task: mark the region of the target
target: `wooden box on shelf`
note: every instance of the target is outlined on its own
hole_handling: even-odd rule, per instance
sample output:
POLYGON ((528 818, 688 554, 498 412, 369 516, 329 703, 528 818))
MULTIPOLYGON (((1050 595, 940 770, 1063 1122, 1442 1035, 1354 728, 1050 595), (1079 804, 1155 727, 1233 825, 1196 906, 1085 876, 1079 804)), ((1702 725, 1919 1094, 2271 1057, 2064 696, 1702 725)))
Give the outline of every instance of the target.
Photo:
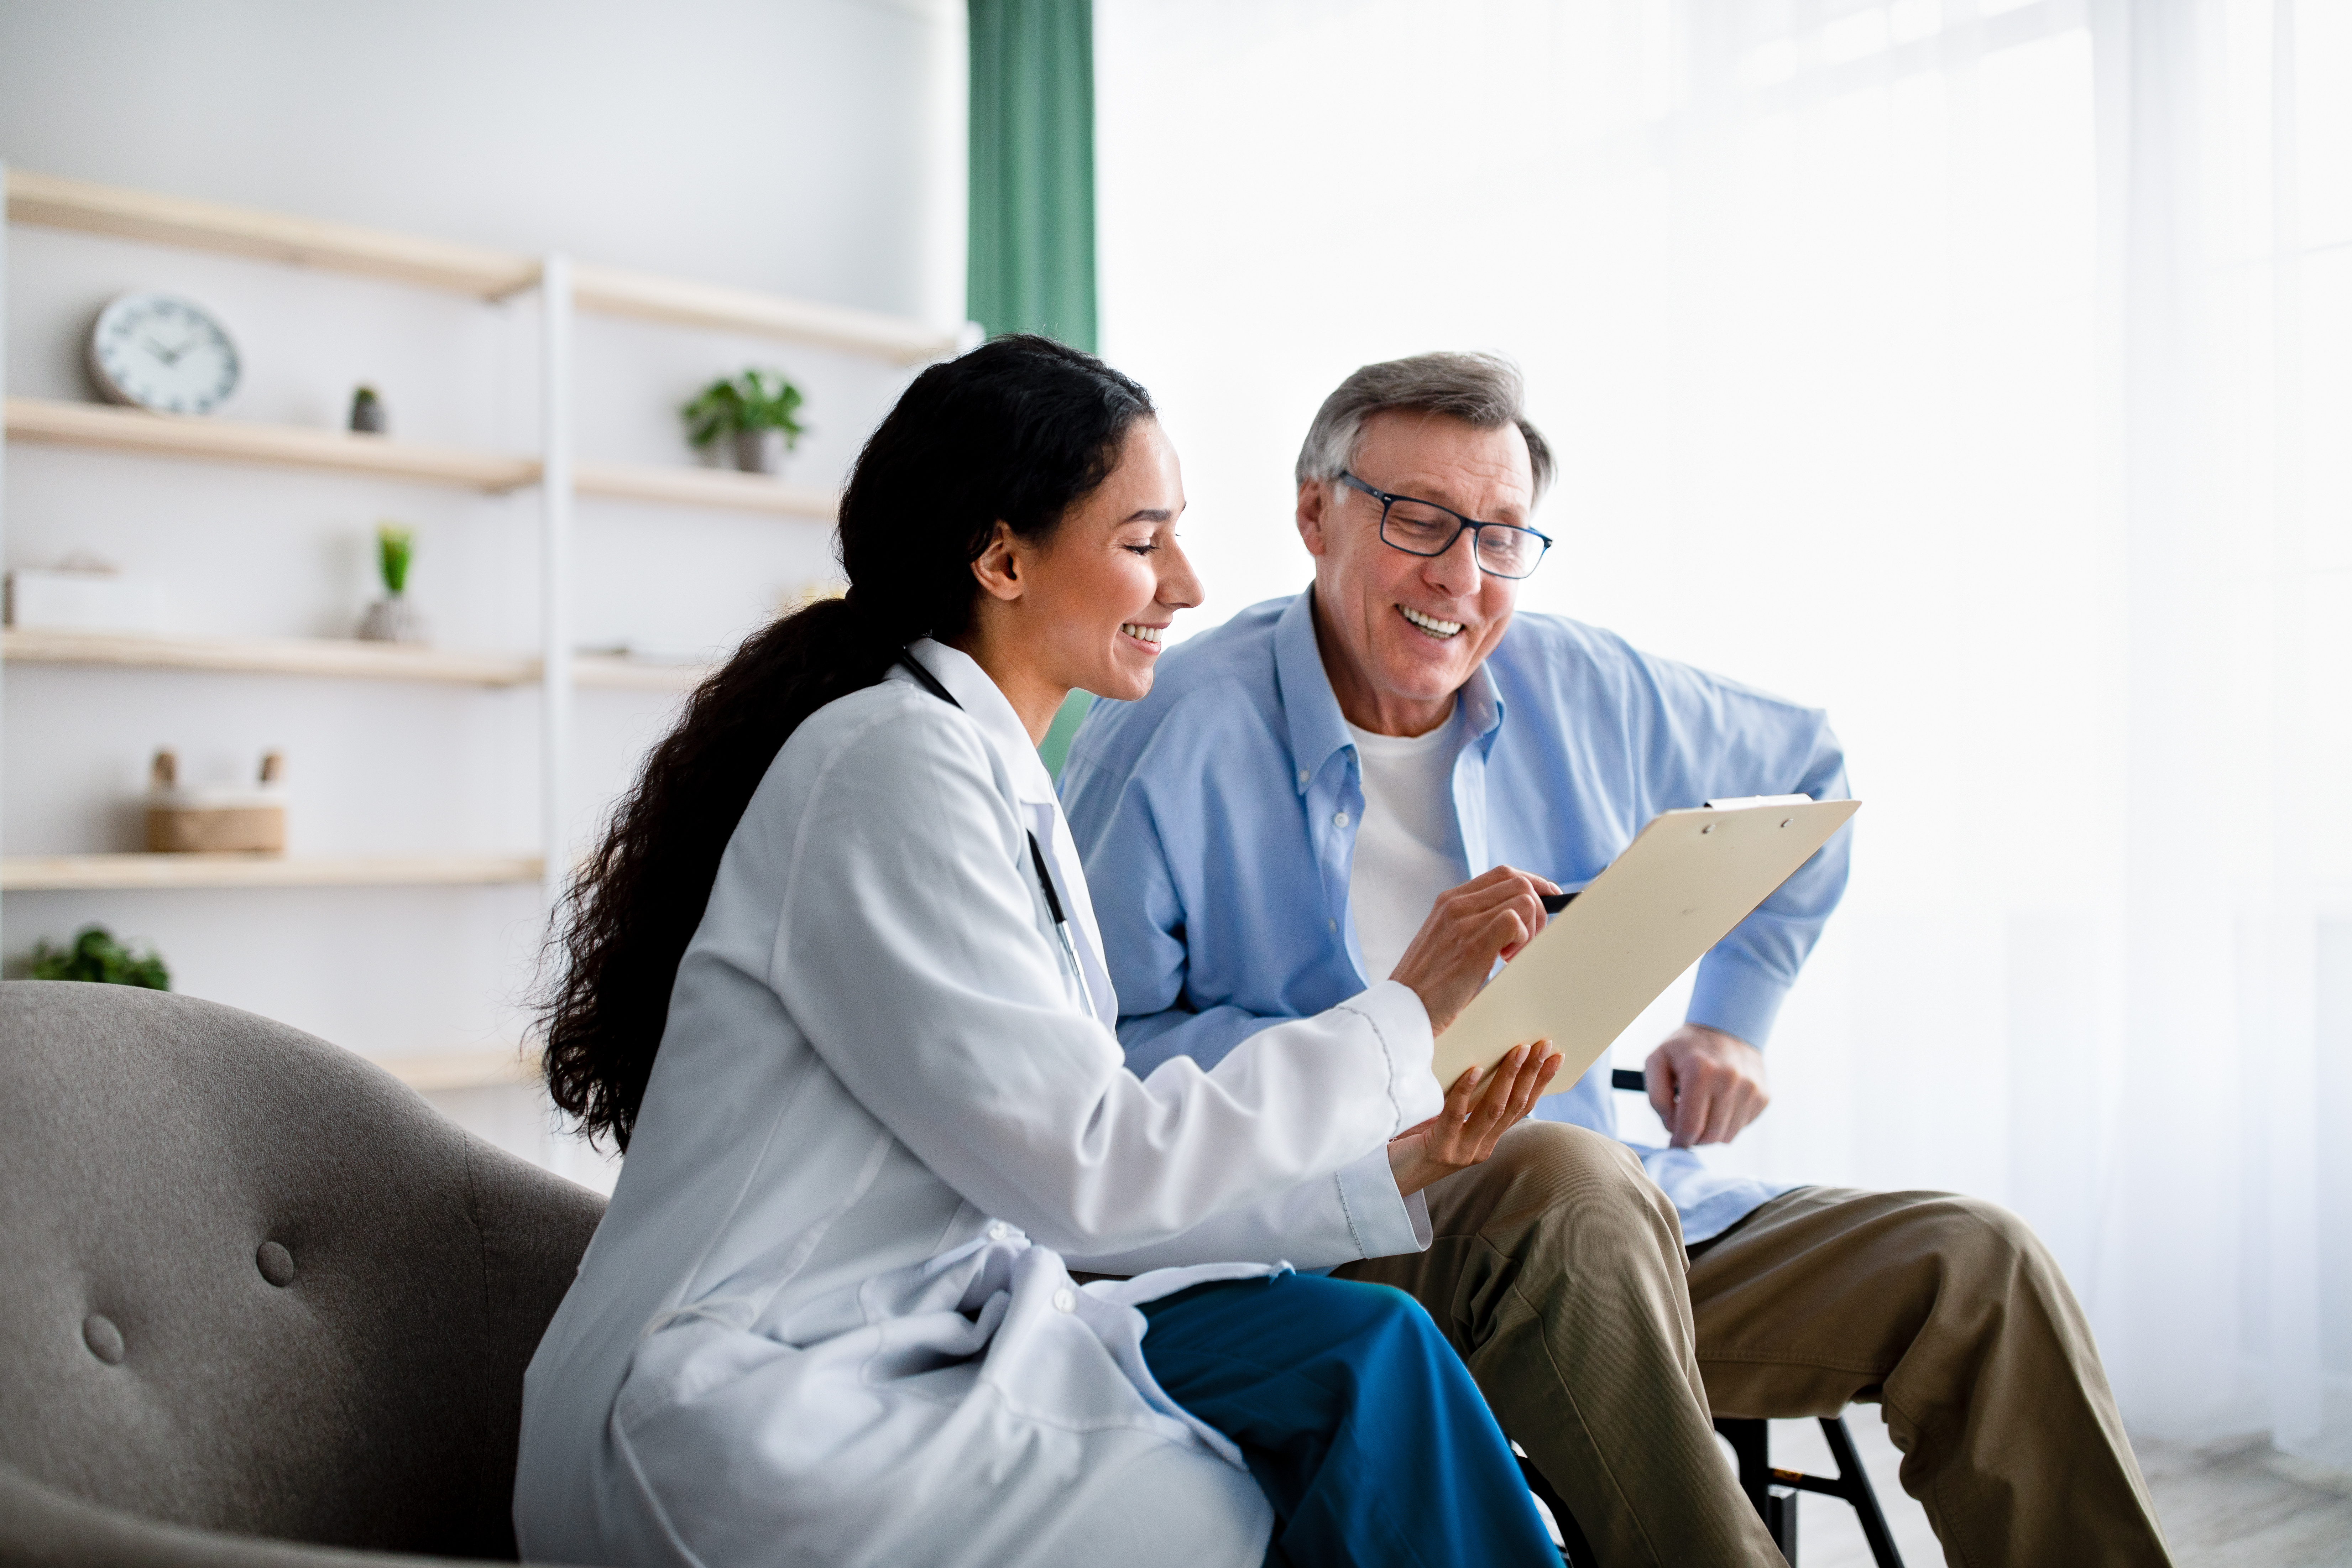
POLYGON ((178 785, 176 757, 164 749, 154 755, 152 790, 146 813, 146 847, 149 852, 198 854, 233 852, 283 853, 286 844, 285 805, 277 789, 282 774, 282 757, 273 751, 263 758, 259 788, 250 791, 192 791, 178 785))

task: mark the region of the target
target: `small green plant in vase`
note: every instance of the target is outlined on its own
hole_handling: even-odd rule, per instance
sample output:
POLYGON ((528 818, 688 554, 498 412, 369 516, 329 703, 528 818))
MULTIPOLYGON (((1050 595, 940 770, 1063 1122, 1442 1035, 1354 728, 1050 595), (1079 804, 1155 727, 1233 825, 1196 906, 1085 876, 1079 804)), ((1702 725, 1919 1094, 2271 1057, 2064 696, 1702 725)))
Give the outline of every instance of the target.
POLYGON ((423 620, 404 596, 406 582, 414 553, 413 531, 396 524, 383 521, 377 528, 377 564, 386 596, 369 605, 358 634, 362 639, 402 643, 421 643, 425 640, 423 620))
POLYGON ((138 954, 118 941, 105 926, 92 924, 82 929, 69 946, 55 950, 45 941, 37 942, 32 957, 31 978, 39 981, 69 981, 117 984, 165 991, 170 989, 169 973, 159 954, 152 950, 138 954))
POLYGON ((716 380, 681 410, 692 446, 703 449, 723 439, 731 440, 738 468, 746 472, 781 473, 786 454, 794 448, 806 428, 796 416, 803 402, 802 392, 780 372, 754 367, 733 377, 716 380))

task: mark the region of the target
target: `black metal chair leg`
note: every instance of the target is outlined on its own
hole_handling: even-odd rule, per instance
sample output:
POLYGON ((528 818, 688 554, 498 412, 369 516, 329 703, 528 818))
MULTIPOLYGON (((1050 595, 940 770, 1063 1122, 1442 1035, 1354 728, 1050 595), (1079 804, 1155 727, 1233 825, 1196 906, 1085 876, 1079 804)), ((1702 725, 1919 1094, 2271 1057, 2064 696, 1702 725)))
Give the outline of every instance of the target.
POLYGON ((1905 1568, 1843 1415, 1822 1419, 1820 1424, 1837 1467, 1844 1498, 1854 1509, 1877 1568, 1905 1568))
MULTIPOLYGON (((1773 1468, 1769 1460, 1769 1423, 1760 1418, 1717 1417, 1714 1428, 1732 1448, 1737 1464, 1738 1483, 1790 1567, 1798 1568, 1798 1503, 1801 1493, 1808 1490, 1839 1499, 1853 1508, 1876 1568, 1906 1568, 1842 1415, 1819 1421, 1838 1472, 1834 1479, 1773 1468)), ((1549 1508, 1564 1539, 1563 1559, 1572 1568, 1586 1568, 1597 1562, 1573 1515, 1530 1460, 1521 1454, 1517 1459, 1529 1489, 1549 1508)))
POLYGON ((1775 1482, 1787 1482, 1787 1473, 1773 1470, 1769 1458, 1769 1425, 1764 1419, 1719 1417, 1714 1426, 1733 1449, 1737 1462, 1739 1485, 1791 1568, 1796 1568, 1797 1522, 1796 1497, 1792 1491, 1775 1489, 1775 1482))
POLYGON ((1575 1518, 1548 1480, 1527 1456, 1522 1454, 1515 1456, 1529 1489, 1549 1511, 1563 1540, 1562 1555, 1567 1568, 1599 1568, 1598 1560, 1575 1518))

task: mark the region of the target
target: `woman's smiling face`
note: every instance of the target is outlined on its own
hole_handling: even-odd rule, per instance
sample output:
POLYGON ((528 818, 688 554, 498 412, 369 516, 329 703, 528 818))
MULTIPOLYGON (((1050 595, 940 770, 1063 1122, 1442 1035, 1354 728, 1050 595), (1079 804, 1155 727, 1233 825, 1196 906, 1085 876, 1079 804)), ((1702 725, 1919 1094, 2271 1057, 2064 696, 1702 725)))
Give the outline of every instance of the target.
POLYGON ((1176 523, 1185 506, 1178 458, 1157 421, 1146 417, 1133 424, 1121 444, 1117 464, 1103 484, 1068 512, 1042 551, 1016 545, 1013 564, 1021 586, 1019 604, 1034 672, 1043 681, 1121 700, 1138 700, 1150 690, 1162 637, 1178 610, 1198 605, 1203 591, 1175 535, 1176 523))

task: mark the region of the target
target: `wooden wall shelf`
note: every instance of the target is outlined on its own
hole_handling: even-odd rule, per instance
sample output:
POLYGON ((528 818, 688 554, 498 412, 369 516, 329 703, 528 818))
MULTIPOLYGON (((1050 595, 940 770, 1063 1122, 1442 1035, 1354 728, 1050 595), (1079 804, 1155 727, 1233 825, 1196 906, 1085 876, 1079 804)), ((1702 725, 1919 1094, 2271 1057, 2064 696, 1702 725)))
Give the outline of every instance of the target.
MULTIPOLYGON (((440 649, 354 640, 293 638, 206 638, 32 629, 0 631, 0 661, 10 663, 155 668, 425 682, 488 687, 512 687, 537 683, 541 663, 536 656, 440 649)), ((582 688, 632 690, 688 690, 709 671, 706 665, 640 660, 608 655, 580 655, 572 660, 573 683, 582 688)))
MULTIPOLYGON (((159 415, 101 404, 14 397, 5 401, 5 431, 10 439, 137 454, 366 475, 501 493, 537 483, 541 466, 533 458, 425 445, 337 431, 159 415)), ((838 491, 754 474, 709 468, 581 462, 574 467, 574 490, 583 495, 832 521, 838 506, 838 491)))
POLYGON ((420 444, 332 430, 238 423, 205 418, 159 415, 114 405, 11 396, 5 405, 5 432, 10 439, 150 455, 331 471, 502 492, 536 483, 541 465, 531 458, 420 444))
MULTIPOLYGON (((7 172, 6 215, 9 221, 342 272, 495 300, 537 286, 541 269, 537 258, 357 226, 93 184, 13 169, 7 172)), ((957 336, 908 319, 743 289, 586 265, 574 266, 574 301, 581 310, 795 341, 910 364, 945 356, 957 349, 957 336)))
POLYGON ((957 336, 906 319, 840 306, 807 301, 746 289, 641 274, 582 263, 574 268, 574 299, 579 309, 678 325, 754 333, 880 357, 899 364, 915 364, 952 354, 958 346, 957 336))
MULTIPOLYGON (((589 689, 684 692, 694 689, 715 668, 712 665, 632 658, 621 656, 580 654, 572 658, 572 684, 589 689)), ((530 660, 530 680, 538 680, 538 660, 530 660)))
POLYGON ((729 470, 687 467, 636 466, 581 462, 574 467, 574 488, 578 494, 668 504, 679 504, 798 516, 832 521, 837 513, 839 491, 822 487, 799 484, 770 477, 729 470))
POLYGON ((539 857, 486 855, 288 857, 266 855, 114 853, 0 858, 0 891, 112 890, 535 884, 541 879, 539 857))
POLYGON ((531 258, 377 230, 73 180, 10 168, 7 179, 7 218, 11 221, 360 275, 496 300, 537 284, 541 266, 531 258))
POLYGON ((536 1081, 541 1075, 538 1061, 520 1049, 488 1049, 474 1051, 375 1057, 367 1059, 413 1089, 428 1092, 497 1087, 536 1081))

